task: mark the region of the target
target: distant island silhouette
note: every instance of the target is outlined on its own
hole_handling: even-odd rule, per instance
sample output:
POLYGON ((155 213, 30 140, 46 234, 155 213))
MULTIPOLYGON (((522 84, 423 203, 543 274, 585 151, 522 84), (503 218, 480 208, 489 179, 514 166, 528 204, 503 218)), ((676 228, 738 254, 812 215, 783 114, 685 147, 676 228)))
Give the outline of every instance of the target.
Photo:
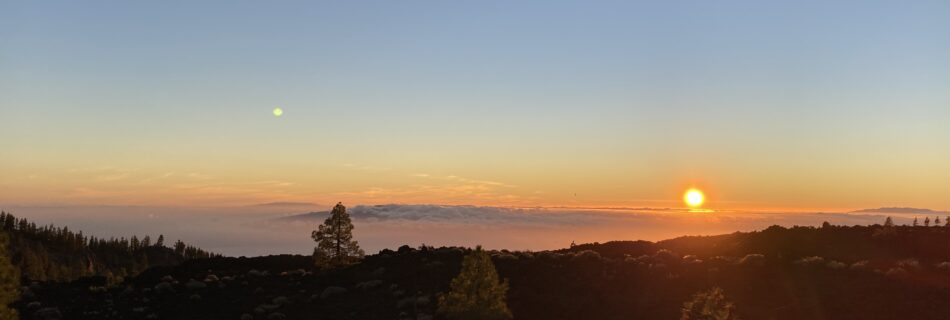
POLYGON ((853 211, 851 213, 889 213, 912 214, 950 214, 950 211, 940 211, 929 209, 921 208, 899 207, 880 207, 882 208, 864 209, 853 211))

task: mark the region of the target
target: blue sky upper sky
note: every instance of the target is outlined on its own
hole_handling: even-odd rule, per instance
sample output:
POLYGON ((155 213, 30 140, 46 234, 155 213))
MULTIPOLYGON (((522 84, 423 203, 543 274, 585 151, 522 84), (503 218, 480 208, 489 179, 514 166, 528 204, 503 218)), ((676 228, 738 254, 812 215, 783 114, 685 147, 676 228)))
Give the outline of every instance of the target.
POLYGON ((245 204, 276 201, 517 205, 635 205, 678 206, 680 192, 691 185, 708 190, 711 206, 754 208, 856 208, 893 205, 950 208, 950 125, 950 1, 279 1, 180 1, 142 2, 4 1, 0 11, 0 204, 245 204), (286 113, 278 119, 269 112, 279 105, 286 113))

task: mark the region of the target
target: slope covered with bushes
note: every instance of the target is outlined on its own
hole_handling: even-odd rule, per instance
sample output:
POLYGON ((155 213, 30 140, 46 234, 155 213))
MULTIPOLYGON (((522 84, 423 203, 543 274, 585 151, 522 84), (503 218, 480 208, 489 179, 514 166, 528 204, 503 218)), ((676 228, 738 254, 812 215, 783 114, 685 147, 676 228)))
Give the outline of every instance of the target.
MULTIPOLYGON (((821 228, 770 228, 764 231, 707 237, 685 237, 652 243, 643 241, 582 244, 563 250, 535 252, 489 251, 500 278, 508 282, 507 304, 514 319, 678 319, 698 294, 714 291, 728 299, 729 314, 745 319, 944 319, 950 309, 950 255, 940 244, 950 242, 950 232, 937 227, 827 227, 821 228)), ((58 313, 66 319, 312 319, 437 319, 437 303, 462 268, 462 258, 472 249, 449 247, 401 247, 398 251, 384 250, 350 266, 332 269, 313 269, 312 257, 287 255, 253 258, 217 258, 187 261, 180 265, 152 268, 120 284, 108 286, 103 278, 90 278, 70 283, 35 283, 25 288, 24 298, 15 305, 25 319, 39 319, 38 314, 58 313)))
POLYGON ((68 227, 40 226, 24 218, 18 218, 9 213, 0 212, 0 231, 9 235, 9 247, 11 260, 25 278, 32 280, 49 281, 67 281, 89 276, 103 276, 113 281, 130 275, 134 275, 153 266, 177 265, 187 259, 200 258, 208 258, 214 254, 178 241, 171 247, 167 247, 162 235, 153 241, 150 236, 123 238, 99 238, 72 231, 68 227))

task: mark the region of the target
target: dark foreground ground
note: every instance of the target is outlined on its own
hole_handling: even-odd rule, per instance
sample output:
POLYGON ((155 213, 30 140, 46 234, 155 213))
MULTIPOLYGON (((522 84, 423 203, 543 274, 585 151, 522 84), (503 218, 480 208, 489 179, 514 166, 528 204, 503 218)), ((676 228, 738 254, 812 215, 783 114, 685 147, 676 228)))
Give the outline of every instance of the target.
MULTIPOLYGON (((722 287, 743 319, 950 319, 950 261, 950 231, 950 227, 870 227, 783 228, 775 227, 759 232, 706 237, 684 237, 655 243, 639 241, 581 245, 557 251, 535 252, 492 252, 500 276, 509 280, 508 304, 516 319, 678 319, 681 305, 694 293, 715 286, 722 287)), ((415 248, 403 247, 396 251, 384 250, 351 267, 332 271, 315 271, 309 257, 284 255, 254 258, 218 258, 188 261, 176 267, 154 267, 121 284, 105 288, 104 278, 88 278, 68 283, 34 283, 24 288, 22 300, 15 305, 26 319, 434 319, 438 293, 447 291, 450 280, 458 273, 465 248, 415 248)))

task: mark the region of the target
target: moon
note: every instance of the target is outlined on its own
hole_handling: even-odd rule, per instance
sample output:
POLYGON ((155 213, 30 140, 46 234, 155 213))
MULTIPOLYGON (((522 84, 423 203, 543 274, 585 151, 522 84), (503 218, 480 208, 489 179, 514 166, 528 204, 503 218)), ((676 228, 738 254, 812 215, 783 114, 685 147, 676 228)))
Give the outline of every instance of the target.
POLYGON ((279 117, 283 114, 283 110, 279 107, 277 107, 273 109, 273 113, 275 117, 279 117))

